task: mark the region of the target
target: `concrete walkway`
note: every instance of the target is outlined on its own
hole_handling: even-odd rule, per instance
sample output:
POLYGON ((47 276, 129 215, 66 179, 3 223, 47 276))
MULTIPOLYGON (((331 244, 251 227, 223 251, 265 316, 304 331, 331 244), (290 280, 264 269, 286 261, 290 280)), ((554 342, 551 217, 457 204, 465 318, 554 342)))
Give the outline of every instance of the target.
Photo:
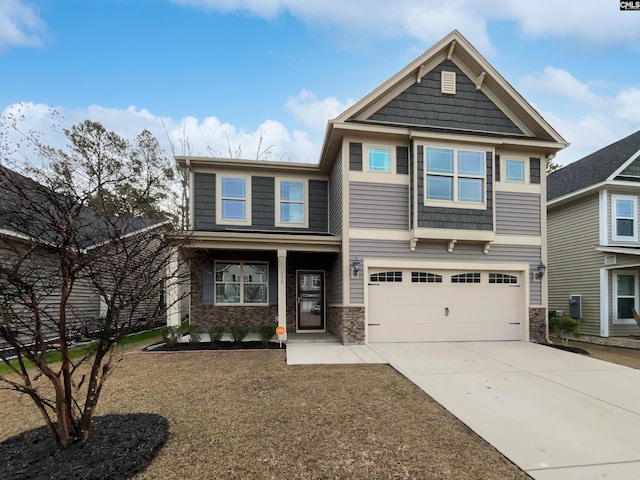
POLYGON ((535 479, 540 480, 585 480, 607 478, 620 480, 640 478, 640 371, 540 345, 522 342, 443 342, 439 343, 394 343, 347 347, 336 344, 296 344, 287 346, 287 363, 344 363, 387 362, 417 385, 535 479))

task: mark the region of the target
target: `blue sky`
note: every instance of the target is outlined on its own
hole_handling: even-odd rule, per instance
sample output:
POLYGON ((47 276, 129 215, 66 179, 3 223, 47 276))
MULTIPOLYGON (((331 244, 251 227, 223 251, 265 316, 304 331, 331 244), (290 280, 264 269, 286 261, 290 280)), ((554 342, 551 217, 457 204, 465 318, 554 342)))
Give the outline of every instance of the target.
POLYGON ((59 146, 62 136, 52 130, 46 113, 51 106, 60 112, 63 127, 90 118, 129 138, 148 127, 170 151, 169 138, 180 154, 181 139, 188 138, 192 154, 223 154, 242 145, 242 156, 252 158, 261 134, 265 145, 274 145, 272 159, 317 162, 326 121, 379 85, 452 30, 459 29, 503 76, 573 145, 557 156, 564 165, 640 129, 640 12, 620 11, 618 0, 517 0, 348 0, 0 0, 0 5, 0 110, 4 115, 21 109, 22 128, 42 131, 46 142, 59 146))

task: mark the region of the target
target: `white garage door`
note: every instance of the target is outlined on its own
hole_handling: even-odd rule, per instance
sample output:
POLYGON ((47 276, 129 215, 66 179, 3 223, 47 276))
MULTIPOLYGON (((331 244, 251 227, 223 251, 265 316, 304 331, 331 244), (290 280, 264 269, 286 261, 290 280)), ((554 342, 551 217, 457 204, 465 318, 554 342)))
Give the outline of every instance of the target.
POLYGON ((448 341, 520 340, 522 331, 522 318, 520 276, 519 272, 485 271, 449 271, 370 269, 368 281, 368 342, 448 341))

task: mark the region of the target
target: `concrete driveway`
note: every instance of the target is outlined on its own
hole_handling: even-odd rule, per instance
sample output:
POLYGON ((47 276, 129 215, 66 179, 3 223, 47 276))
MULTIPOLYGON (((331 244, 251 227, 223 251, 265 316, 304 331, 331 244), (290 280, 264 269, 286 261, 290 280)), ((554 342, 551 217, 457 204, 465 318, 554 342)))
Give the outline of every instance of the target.
POLYGON ((611 479, 640 479, 640 371, 548 347, 525 342, 448 342, 444 343, 402 343, 372 344, 368 347, 417 385, 535 479, 587 480, 605 477, 611 479))

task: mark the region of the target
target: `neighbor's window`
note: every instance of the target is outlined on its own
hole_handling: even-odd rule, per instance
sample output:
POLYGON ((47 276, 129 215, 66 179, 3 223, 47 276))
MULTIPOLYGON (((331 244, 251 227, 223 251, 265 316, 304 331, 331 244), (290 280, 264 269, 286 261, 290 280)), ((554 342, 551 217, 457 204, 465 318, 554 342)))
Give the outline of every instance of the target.
POLYGON ((307 222, 306 217, 306 198, 307 182, 300 180, 291 180, 279 179, 277 183, 278 195, 278 204, 277 208, 278 216, 275 223, 285 226, 305 226, 307 222))
POLYGON ((268 263, 222 262, 216 262, 215 267, 215 303, 220 304, 257 304, 262 305, 268 303, 268 263))
POLYGON ((525 182, 525 160, 506 160, 505 164, 506 170, 506 180, 513 182, 525 182))
POLYGON ((612 234, 613 240, 622 241, 637 241, 637 197, 633 196, 617 195, 612 195, 613 211, 613 223, 612 234))
POLYGON ((372 172, 391 172, 391 148, 368 147, 368 170, 372 172))
POLYGON ((485 157, 483 152, 429 147, 426 150, 426 182, 425 197, 429 200, 480 203, 484 202, 485 180, 485 157))
POLYGON ((627 274, 619 273, 615 275, 616 282, 616 320, 624 320, 633 319, 632 308, 634 308, 636 301, 636 275, 632 273, 627 274))
POLYGON ((217 202, 218 208, 217 221, 223 223, 231 223, 250 224, 250 182, 249 177, 237 176, 219 176, 217 202))

